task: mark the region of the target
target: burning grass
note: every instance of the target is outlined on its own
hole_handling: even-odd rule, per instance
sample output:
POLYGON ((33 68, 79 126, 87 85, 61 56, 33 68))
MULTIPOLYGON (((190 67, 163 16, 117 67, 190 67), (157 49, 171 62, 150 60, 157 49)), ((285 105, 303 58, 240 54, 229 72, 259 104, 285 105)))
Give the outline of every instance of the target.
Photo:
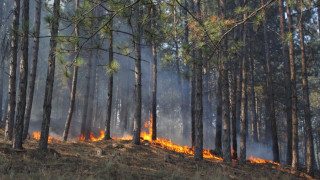
MULTIPOLYGON (((152 124, 152 116, 151 116, 149 121, 144 122, 144 127, 149 130, 148 134, 147 131, 142 131, 140 135, 143 141, 147 141, 149 142, 154 146, 156 146, 167 150, 185 154, 194 156, 194 152, 193 149, 188 146, 182 146, 178 144, 174 144, 171 139, 157 138, 156 140, 152 140, 152 133, 151 135, 152 129, 151 130, 152 124)), ((83 141, 94 142, 103 140, 105 136, 105 134, 103 130, 99 129, 99 131, 100 135, 96 136, 91 132, 88 139, 86 139, 83 134, 80 137, 76 138, 78 141, 83 141)), ((254 163, 261 164, 267 163, 276 165, 280 166, 280 164, 269 160, 266 160, 259 158, 251 156, 249 159, 250 163, 254 163)), ((212 154, 208 148, 207 150, 203 150, 203 157, 207 159, 210 159, 223 160, 222 158, 212 154)), ((114 137, 111 139, 118 140, 132 140, 132 136, 128 134, 122 137, 114 137)), ((40 138, 40 132, 33 132, 33 138, 37 140, 41 139, 40 138)), ((59 140, 56 138, 52 138, 54 137, 49 136, 49 142, 55 141, 59 140)))
POLYGON ((3 130, 0 130, 0 179, 249 179, 289 179, 306 178, 305 174, 300 172, 293 174, 283 166, 276 166, 272 164, 261 164, 258 166, 251 164, 240 165, 238 162, 227 163, 214 159, 208 159, 196 162, 191 155, 185 153, 184 158, 180 158, 182 154, 170 151, 145 141, 139 146, 133 144, 128 140, 114 140, 90 142, 85 142, 71 141, 66 143, 61 141, 52 141, 49 145, 49 152, 43 153, 37 150, 38 141, 34 139, 27 140, 24 144, 25 151, 16 151, 11 148, 11 142, 3 141, 3 130), (98 155, 96 151, 100 149, 105 151, 105 155, 98 155), (171 157, 169 163, 163 159, 168 155, 171 157), (119 144, 122 146, 114 146, 114 144, 119 144))

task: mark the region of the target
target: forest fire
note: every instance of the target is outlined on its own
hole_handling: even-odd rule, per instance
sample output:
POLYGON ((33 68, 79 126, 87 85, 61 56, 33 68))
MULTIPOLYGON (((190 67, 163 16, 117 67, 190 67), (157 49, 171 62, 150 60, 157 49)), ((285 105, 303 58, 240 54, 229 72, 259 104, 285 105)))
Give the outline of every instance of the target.
MULTIPOLYGON (((150 116, 150 119, 144 123, 144 127, 149 130, 147 131, 142 131, 140 135, 144 142, 145 141, 149 141, 152 145, 168 150, 190 155, 194 155, 194 153, 193 149, 188 146, 183 146, 178 144, 174 144, 171 139, 167 140, 169 139, 157 138, 156 140, 152 140, 152 116, 150 116)), ((103 140, 105 136, 105 132, 101 129, 99 129, 99 133, 101 133, 97 136, 94 136, 94 135, 91 131, 87 140, 84 135, 79 136, 81 137, 75 138, 79 141, 84 141, 93 142, 103 140)), ((250 163, 263 164, 268 163, 280 166, 280 163, 277 163, 269 160, 265 160, 263 159, 250 156, 249 161, 250 159, 250 163)), ((207 159, 209 159, 224 160, 220 157, 216 156, 211 153, 209 149, 205 150, 203 150, 203 157, 207 159)), ((124 135, 126 136, 118 137, 114 137, 111 139, 118 140, 132 140, 132 136, 128 134, 124 135)), ((33 132, 32 135, 34 139, 39 140, 40 138, 40 132, 33 132)), ((50 136, 49 135, 48 142, 50 142, 58 140, 57 138, 54 138, 50 136)))
POLYGON ((280 163, 275 162, 268 160, 266 160, 254 157, 251 155, 249 159, 251 163, 262 164, 268 163, 273 164, 280 166, 280 163))
MULTIPOLYGON (((37 140, 40 140, 41 132, 33 132, 32 135, 33 138, 37 140)), ((56 141, 60 139, 55 138, 51 136, 48 137, 48 142, 56 141)))

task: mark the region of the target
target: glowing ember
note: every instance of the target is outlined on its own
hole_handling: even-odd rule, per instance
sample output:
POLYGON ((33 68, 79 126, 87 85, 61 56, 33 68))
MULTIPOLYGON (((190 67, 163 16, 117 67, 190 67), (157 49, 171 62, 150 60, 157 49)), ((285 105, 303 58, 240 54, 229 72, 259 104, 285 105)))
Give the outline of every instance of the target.
POLYGON ((249 159, 251 163, 263 164, 267 163, 274 164, 280 166, 280 163, 275 162, 268 160, 261 159, 259 158, 255 158, 251 155, 249 159))
MULTIPOLYGON (((37 140, 40 140, 41 132, 33 132, 32 135, 33 138, 37 140)), ((48 137, 48 141, 50 144, 50 142, 59 140, 59 139, 51 137, 51 136, 48 137)))

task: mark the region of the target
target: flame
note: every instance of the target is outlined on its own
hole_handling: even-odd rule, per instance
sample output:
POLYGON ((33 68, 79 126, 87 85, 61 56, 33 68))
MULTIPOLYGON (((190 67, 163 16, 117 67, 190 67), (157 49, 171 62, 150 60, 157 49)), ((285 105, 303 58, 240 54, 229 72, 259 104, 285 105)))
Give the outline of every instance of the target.
POLYGON ((100 135, 101 136, 95 137, 94 137, 92 132, 90 132, 90 139, 87 141, 92 141, 93 142, 102 140, 105 136, 105 134, 103 130, 101 129, 99 129, 100 135))
POLYGON ((119 140, 132 140, 133 138, 131 135, 127 134, 125 136, 121 137, 112 137, 112 139, 119 140))
MULTIPOLYGON (((41 132, 33 132, 32 135, 33 138, 37 140, 40 140, 41 132)), ((53 141, 57 141, 58 139, 51 136, 50 137, 49 135, 48 140, 49 143, 53 141)))
POLYGON ((280 163, 275 162, 268 160, 266 160, 254 157, 251 155, 249 159, 251 163, 262 164, 268 163, 273 164, 280 166, 280 163))

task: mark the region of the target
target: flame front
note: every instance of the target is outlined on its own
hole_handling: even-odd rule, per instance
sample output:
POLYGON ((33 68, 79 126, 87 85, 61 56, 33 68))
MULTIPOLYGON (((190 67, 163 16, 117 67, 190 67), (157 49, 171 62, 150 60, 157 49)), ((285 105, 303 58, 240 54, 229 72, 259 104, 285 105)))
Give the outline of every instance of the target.
POLYGON ((268 163, 274 164, 279 166, 281 164, 279 163, 268 160, 260 159, 261 158, 256 158, 251 155, 249 159, 251 163, 263 164, 268 163))
MULTIPOLYGON (((40 140, 41 132, 33 132, 32 135, 33 138, 37 140, 40 140)), ((51 136, 48 136, 48 141, 49 143, 53 141, 57 141, 58 139, 51 136)))

